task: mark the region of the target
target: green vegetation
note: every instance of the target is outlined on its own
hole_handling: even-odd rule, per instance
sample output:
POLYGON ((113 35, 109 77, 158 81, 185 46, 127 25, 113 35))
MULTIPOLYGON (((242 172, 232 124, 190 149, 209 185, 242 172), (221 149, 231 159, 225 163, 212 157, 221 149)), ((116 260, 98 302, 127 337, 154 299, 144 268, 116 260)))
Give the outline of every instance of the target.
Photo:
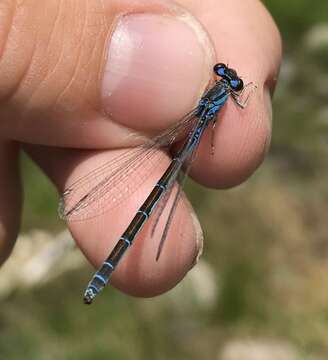
POLYGON ((290 47, 297 46, 298 42, 293 42, 299 39, 304 33, 316 23, 327 22, 328 16, 328 3, 318 0, 306 1, 308 0, 290 0, 287 2, 283 0, 264 0, 263 2, 270 11, 281 31, 285 40, 285 46, 290 47))
MULTIPOLYGON (((328 227, 326 218, 328 211, 328 89, 328 44, 311 48, 311 32, 313 27, 325 21, 328 27, 328 3, 320 0, 265 0, 282 31, 286 50, 281 80, 276 94, 274 106, 274 133, 271 152, 263 167, 245 184, 233 190, 215 192, 204 189, 190 182, 187 190, 203 225, 206 240, 203 258, 212 267, 217 293, 211 306, 202 305, 195 294, 184 288, 184 283, 176 290, 159 298, 146 300, 132 299, 113 290, 106 292, 97 300, 97 306, 85 308, 78 300, 89 274, 87 270, 71 272, 44 286, 28 291, 19 291, 1 302, 0 325, 0 359, 21 360, 127 359, 218 359, 223 345, 231 339, 246 338, 269 338, 287 341, 298 350, 301 359, 312 360, 328 358, 328 289, 326 285, 328 270, 328 227), (179 290, 186 296, 179 297, 179 290), (64 299, 59 295, 65 292, 64 299)), ((33 165, 24 160, 24 172, 27 186, 24 225, 26 230, 40 225, 34 214, 42 218, 42 225, 54 230, 61 226, 56 217, 56 193, 33 165)))
POLYGON ((52 230, 56 230, 64 225, 60 222, 57 215, 57 200, 58 196, 56 190, 46 177, 42 175, 38 167, 30 159, 23 155, 22 158, 22 171, 24 178, 24 193, 25 193, 22 229, 24 231, 31 229, 40 227, 40 223, 45 228, 52 230))

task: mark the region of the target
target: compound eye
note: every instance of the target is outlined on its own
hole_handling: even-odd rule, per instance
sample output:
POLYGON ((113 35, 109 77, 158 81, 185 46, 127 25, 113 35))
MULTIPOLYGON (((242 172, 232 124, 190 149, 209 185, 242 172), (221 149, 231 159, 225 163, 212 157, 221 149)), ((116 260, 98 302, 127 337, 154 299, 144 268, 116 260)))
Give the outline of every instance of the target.
POLYGON ((225 74, 227 68, 225 64, 221 63, 219 63, 214 66, 213 71, 219 76, 223 77, 225 74))
POLYGON ((240 91, 244 88, 244 84, 242 80, 242 79, 239 78, 237 79, 230 80, 230 84, 231 88, 235 91, 240 91))

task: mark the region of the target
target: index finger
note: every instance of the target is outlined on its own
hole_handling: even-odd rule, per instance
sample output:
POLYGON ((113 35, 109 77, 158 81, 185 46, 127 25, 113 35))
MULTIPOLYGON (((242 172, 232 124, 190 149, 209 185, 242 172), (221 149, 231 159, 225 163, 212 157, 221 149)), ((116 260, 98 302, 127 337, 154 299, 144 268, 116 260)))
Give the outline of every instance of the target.
POLYGON ((213 0, 203 2, 189 1, 191 11, 197 14, 198 18, 206 27, 214 43, 218 61, 230 64, 243 79, 245 83, 252 82, 258 87, 251 95, 250 101, 244 110, 238 108, 232 101, 228 102, 226 107, 218 117, 216 127, 214 131, 214 154, 211 154, 211 146, 212 128, 207 129, 198 150, 198 154, 193 166, 192 175, 197 181, 207 186, 216 187, 228 187, 239 184, 252 174, 262 162, 270 144, 272 115, 271 98, 277 79, 281 62, 282 48, 280 34, 272 18, 261 2, 257 0, 240 0, 220 2, 213 0), (212 11, 219 15, 213 17, 212 11))

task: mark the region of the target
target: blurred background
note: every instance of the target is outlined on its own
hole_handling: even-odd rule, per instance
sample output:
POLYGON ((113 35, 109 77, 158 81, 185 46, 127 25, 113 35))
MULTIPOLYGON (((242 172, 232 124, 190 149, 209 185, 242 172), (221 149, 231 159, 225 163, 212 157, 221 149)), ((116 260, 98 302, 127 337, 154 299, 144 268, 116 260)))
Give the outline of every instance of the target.
POLYGON ((199 215, 206 240, 204 254, 199 264, 182 283, 169 293, 154 299, 141 300, 131 298, 112 289, 103 293, 94 308, 86 308, 79 299, 92 269, 75 248, 56 215, 57 197, 55 190, 34 165, 23 157, 22 164, 26 191, 22 234, 12 259, 2 269, 0 280, 0 359, 48 360, 57 359, 146 359, 289 360, 301 359, 318 360, 328 359, 328 197, 328 2, 320 0, 266 0, 266 4, 279 26, 284 38, 284 58, 280 80, 274 100, 274 128, 271 152, 264 164, 247 183, 228 191, 210 191, 189 182, 186 190, 199 215))

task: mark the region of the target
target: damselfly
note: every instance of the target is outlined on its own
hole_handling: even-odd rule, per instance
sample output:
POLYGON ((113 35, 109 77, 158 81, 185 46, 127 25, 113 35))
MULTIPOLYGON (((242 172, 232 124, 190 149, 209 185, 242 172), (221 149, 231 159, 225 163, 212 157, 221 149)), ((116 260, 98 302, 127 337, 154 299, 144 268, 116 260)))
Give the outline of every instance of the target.
POLYGON ((250 92, 244 101, 241 101, 243 93, 249 84, 245 85, 234 69, 230 68, 224 64, 218 62, 213 69, 215 74, 220 77, 209 90, 205 92, 197 107, 184 117, 179 123, 148 142, 124 153, 120 157, 106 163, 75 182, 65 190, 60 201, 59 212, 62 218, 69 221, 86 219, 97 215, 109 207, 117 205, 127 198, 141 183, 140 179, 134 176, 139 166, 148 166, 148 171, 153 170, 161 153, 160 149, 169 148, 180 135, 188 131, 186 139, 173 158, 170 164, 134 217, 105 261, 89 283, 84 295, 85 304, 91 304, 96 295, 104 288, 128 247, 132 245, 135 238, 153 212, 157 209, 157 216, 154 223, 153 232, 177 181, 180 184, 174 198, 162 236, 157 254, 158 259, 168 232, 169 226, 181 194, 182 182, 189 171, 204 130, 212 123, 214 128, 218 113, 229 97, 241 108, 245 107, 249 98, 250 92))

